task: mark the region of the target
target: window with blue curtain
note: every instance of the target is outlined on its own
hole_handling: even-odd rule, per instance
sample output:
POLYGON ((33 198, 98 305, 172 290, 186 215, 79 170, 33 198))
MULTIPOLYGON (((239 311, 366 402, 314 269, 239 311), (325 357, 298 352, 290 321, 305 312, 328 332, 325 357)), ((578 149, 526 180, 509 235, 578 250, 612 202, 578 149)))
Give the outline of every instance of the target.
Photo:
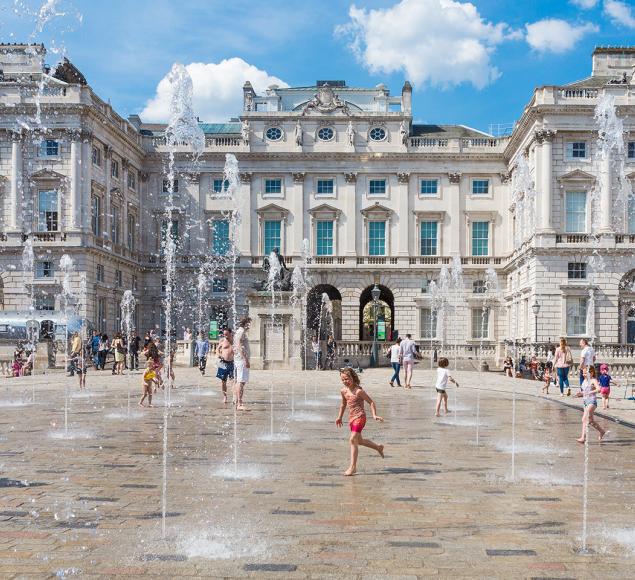
POLYGON ((229 230, 229 220, 217 219, 212 221, 212 252, 216 255, 226 255, 229 251, 230 247, 229 230))
POLYGON ((263 226, 264 228, 263 235, 264 233, 264 254, 268 255, 276 248, 280 249, 281 243, 281 223, 279 220, 271 221, 269 220, 264 222, 263 226))
POLYGON ((485 221, 478 221, 476 222, 472 222, 472 256, 487 256, 489 251, 489 222, 485 221))
POLYGON ((380 256, 385 255, 386 244, 385 229, 386 224, 385 221, 372 221, 368 223, 368 250, 370 256, 380 256))
POLYGON ((333 255, 333 221, 316 221, 316 255, 321 256, 329 256, 333 255))
POLYGON ((420 247, 422 256, 433 256, 437 255, 437 231, 438 225, 436 221, 425 221, 420 223, 420 247))

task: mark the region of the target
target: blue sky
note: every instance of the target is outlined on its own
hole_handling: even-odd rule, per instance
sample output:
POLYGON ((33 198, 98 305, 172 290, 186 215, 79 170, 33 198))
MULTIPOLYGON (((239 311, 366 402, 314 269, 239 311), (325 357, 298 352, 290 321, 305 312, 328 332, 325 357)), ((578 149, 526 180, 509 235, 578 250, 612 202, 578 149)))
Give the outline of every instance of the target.
POLYGON ((349 85, 370 86, 383 82, 398 94, 405 78, 415 81, 413 110, 415 122, 460 123, 487 130, 489 123, 511 123, 518 118, 536 86, 569 82, 590 75, 592 49, 597 45, 634 45, 635 9, 632 2, 613 0, 571 0, 516 2, 497 0, 477 0, 469 4, 456 0, 358 0, 351 12, 351 1, 331 0, 310 3, 296 0, 243 1, 193 0, 1 0, 0 5, 0 34, 3 42, 34 41, 63 46, 66 53, 101 97, 110 100, 121 115, 144 112, 144 117, 161 116, 163 101, 157 86, 174 62, 207 64, 191 70, 196 91, 195 108, 203 121, 218 121, 239 113, 243 76, 254 76, 263 88, 275 77, 292 86, 313 84, 316 79, 345 79, 349 85), (47 1, 54 15, 40 33, 35 31, 37 18, 31 14, 47 1))

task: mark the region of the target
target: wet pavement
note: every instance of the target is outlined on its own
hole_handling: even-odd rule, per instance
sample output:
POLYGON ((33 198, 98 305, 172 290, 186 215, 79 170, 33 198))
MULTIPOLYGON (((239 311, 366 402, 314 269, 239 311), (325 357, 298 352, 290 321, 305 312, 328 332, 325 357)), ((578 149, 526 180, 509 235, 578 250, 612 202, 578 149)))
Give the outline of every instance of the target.
POLYGON ((75 380, 58 375, 3 381, 0 393, 0 578, 155 576, 159 577, 360 578, 630 578, 635 560, 635 430, 603 418, 599 422, 612 431, 601 445, 594 435, 589 446, 588 497, 588 545, 593 555, 577 554, 582 542, 584 449, 578 442, 581 411, 563 405, 559 395, 550 400, 534 396, 536 385, 491 374, 456 372, 461 388, 449 390, 451 414, 433 418, 434 390, 430 371, 419 371, 412 391, 389 387, 387 370, 363 372, 362 380, 386 422, 369 421, 363 435, 385 445, 385 460, 368 448, 361 448, 357 476, 343 477, 349 459, 348 428, 335 428, 340 386, 337 372, 254 372, 247 388, 247 410, 235 416, 231 404, 224 408, 216 379, 179 368, 168 415, 165 520, 162 506, 164 409, 162 395, 156 396, 154 408, 139 408, 140 374, 121 377, 90 371, 87 393, 78 393, 75 380), (64 431, 65 381, 69 391, 68 430, 64 431), (512 386, 517 386, 515 422, 512 418, 512 386), (272 406, 271 379, 275 380, 272 406))

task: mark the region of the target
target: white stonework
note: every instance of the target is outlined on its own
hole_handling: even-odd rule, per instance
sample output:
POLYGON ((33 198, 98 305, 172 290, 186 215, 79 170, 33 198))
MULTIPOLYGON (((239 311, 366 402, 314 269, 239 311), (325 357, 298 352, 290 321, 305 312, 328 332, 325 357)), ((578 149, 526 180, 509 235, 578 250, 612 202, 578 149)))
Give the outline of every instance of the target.
MULTIPOLYGON (((302 242, 307 237, 314 257, 308 269, 314 284, 336 301, 336 338, 345 342, 368 338, 359 317, 374 283, 392 309, 393 327, 426 343, 420 310, 433 307, 426 284, 460 255, 464 277, 463 306, 448 313, 445 337, 433 337, 448 344, 495 346, 505 340, 534 341, 536 328, 531 306, 539 302, 538 342, 591 335, 590 329, 578 327, 574 334, 567 305, 594 293, 593 339, 604 344, 635 342, 635 289, 624 283, 635 268, 635 231, 615 231, 611 220, 605 217, 599 241, 590 238, 590 194, 599 172, 593 159, 597 134, 592 113, 599 97, 609 90, 615 97, 634 155, 626 160, 627 170, 635 178, 634 48, 595 50, 592 76, 568 86, 537 88, 510 136, 499 138, 462 126, 413 124, 411 85, 405 82, 401 95, 392 97, 386 87, 353 88, 338 80, 299 88, 271 88, 259 96, 248 82, 244 88, 244 108, 237 119, 225 124, 200 124, 206 135, 206 148, 195 164, 186 146, 176 150, 177 188, 173 218, 179 222, 178 293, 184 304, 178 315, 177 328, 196 325, 196 277, 203 260, 210 257, 212 220, 232 208, 215 190, 228 152, 237 155, 240 167, 239 311, 244 314, 254 282, 262 278, 265 222, 280 221, 280 249, 291 269, 302 261, 302 242), (536 190, 535 233, 515 243, 518 205, 512 203, 512 178, 521 155, 526 155, 536 190), (484 340, 473 326, 487 296, 476 291, 488 267, 498 272, 501 302, 492 309, 484 340), (573 192, 587 192, 586 231, 566 233, 566 199, 573 192), (569 279, 568 263, 586 263, 593 250, 606 257, 606 272, 569 279), (319 256, 318 223, 332 222, 332 251, 319 256), (437 227, 436 249, 423 256, 421 250, 421 227, 437 227), (372 252, 368 236, 385 222, 384 249, 372 252), (477 252, 472 228, 484 228, 488 249, 477 252), (567 153, 571 143, 586 143, 586 157, 570 158, 567 153)), ((27 235, 33 240, 37 262, 52 261, 56 269, 64 252, 76 261, 75 286, 84 272, 88 280, 86 317, 108 333, 119 329, 119 306, 124 290, 132 289, 138 304, 137 322, 141 329, 162 324, 162 277, 159 243, 166 196, 163 192, 167 154, 163 125, 143 123, 136 115, 124 120, 87 85, 80 72, 68 62, 53 75, 42 75, 43 48, 0 44, 0 91, 0 243, 1 309, 28 310, 31 283, 35 294, 60 292, 60 272, 37 280, 21 271, 21 252, 27 235), (48 225, 38 210, 38 191, 57 191, 57 223, 48 225), (57 154, 43 156, 39 150, 46 139, 57 143, 57 154), (41 125, 34 122, 39 81, 45 89, 40 91, 41 125)), ((206 318, 228 307, 228 294, 211 292, 206 297, 206 318)), ((603 197, 603 207, 613 207, 610 196, 603 197)))

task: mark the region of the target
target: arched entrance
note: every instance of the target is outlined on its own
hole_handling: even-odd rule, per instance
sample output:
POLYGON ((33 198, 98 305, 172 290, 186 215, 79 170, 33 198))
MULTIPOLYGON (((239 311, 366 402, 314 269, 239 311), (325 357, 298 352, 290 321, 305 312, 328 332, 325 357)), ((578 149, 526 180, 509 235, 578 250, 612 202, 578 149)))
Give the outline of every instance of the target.
POLYGON ((620 341, 629 344, 635 344, 635 270, 627 273, 620 282, 619 287, 620 323, 620 341))
POLYGON ((320 336, 320 340, 326 340, 329 334, 333 334, 336 341, 341 340, 342 313, 341 304, 342 298, 338 289, 331 285, 325 284, 320 284, 310 290, 307 297, 307 335, 312 336, 317 335, 319 330, 320 336), (328 296, 328 300, 323 298, 324 293, 328 296))
MULTIPOLYGON (((394 297, 391 291, 386 287, 382 285, 378 285, 381 292, 379 298, 378 314, 377 319, 379 324, 378 333, 379 340, 391 340, 394 330, 394 297), (382 332, 382 326, 386 331, 382 332)), ((359 332, 360 340, 365 341, 373 340, 374 328, 373 303, 371 291, 375 285, 366 287, 360 296, 360 325, 359 332)))

